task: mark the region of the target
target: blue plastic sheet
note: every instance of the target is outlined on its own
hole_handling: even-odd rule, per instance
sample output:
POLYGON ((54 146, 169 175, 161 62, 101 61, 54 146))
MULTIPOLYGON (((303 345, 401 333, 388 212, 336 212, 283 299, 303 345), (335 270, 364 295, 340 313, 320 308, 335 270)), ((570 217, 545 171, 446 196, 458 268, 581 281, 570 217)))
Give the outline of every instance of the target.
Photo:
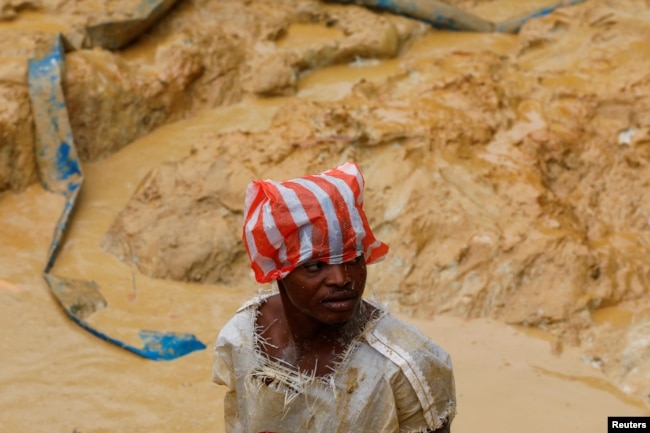
POLYGON ((418 19, 432 25, 437 28, 461 31, 467 31, 488 32, 492 31, 494 27, 492 23, 474 15, 440 1, 430 0, 329 0, 334 2, 341 3, 355 4, 373 8, 418 19))
POLYGON ((486 20, 478 16, 437 0, 329 0, 336 3, 355 4, 406 16, 420 20, 440 29, 463 31, 517 33, 523 24, 534 18, 546 15, 560 7, 569 6, 584 2, 586 0, 565 0, 553 2, 539 9, 526 14, 508 19, 498 23, 486 20))
POLYGON ((54 231, 43 276, 52 292, 71 319, 88 332, 102 339, 148 359, 159 360, 172 360, 198 350, 205 349, 205 345, 192 334, 149 330, 138 331, 138 335, 143 343, 142 347, 133 346, 114 338, 90 325, 85 319, 97 311, 106 308, 107 304, 95 282, 91 281, 67 279, 56 277, 50 272, 54 264, 67 227, 70 222, 83 182, 83 176, 73 137, 61 83, 64 65, 64 50, 61 36, 57 36, 45 50, 43 55, 30 59, 28 71, 29 94, 36 128, 36 151, 40 177, 44 187, 48 190, 62 194, 66 199, 65 205, 54 231))

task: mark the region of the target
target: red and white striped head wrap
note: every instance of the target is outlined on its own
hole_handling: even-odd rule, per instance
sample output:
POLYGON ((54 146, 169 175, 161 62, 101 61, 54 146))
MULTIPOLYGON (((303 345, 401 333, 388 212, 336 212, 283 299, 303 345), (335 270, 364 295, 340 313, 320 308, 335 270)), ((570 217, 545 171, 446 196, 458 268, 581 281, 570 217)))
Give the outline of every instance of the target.
POLYGON ((364 180, 356 163, 349 162, 317 175, 310 175, 283 182, 268 180, 258 180, 249 184, 246 194, 244 217, 243 238, 257 282, 264 283, 283 278, 298 266, 312 259, 331 264, 338 264, 352 260, 363 254, 368 264, 382 260, 388 251, 388 246, 374 237, 362 208, 364 180))

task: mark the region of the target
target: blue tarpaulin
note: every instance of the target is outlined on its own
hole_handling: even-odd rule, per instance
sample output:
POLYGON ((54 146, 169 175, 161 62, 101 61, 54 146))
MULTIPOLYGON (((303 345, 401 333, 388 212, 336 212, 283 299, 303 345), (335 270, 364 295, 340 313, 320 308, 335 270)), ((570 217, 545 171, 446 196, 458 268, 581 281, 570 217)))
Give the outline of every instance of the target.
POLYGON ((433 0, 329 0, 336 3, 355 4, 406 16, 426 22, 437 28, 451 30, 461 31, 517 33, 522 25, 531 19, 548 14, 560 7, 573 5, 584 2, 586 0, 566 0, 551 2, 543 7, 520 16, 516 16, 498 23, 490 21, 441 1, 433 0))
POLYGON ((85 319, 97 311, 106 308, 107 304, 99 290, 99 286, 93 281, 66 279, 55 276, 51 272, 66 229, 69 224, 83 184, 83 176, 80 163, 75 146, 61 83, 64 66, 64 53, 62 37, 60 35, 51 40, 51 46, 45 47, 42 55, 29 59, 28 80, 30 100, 36 128, 36 148, 37 162, 42 183, 46 189, 63 195, 66 200, 65 205, 54 231, 43 276, 52 292, 71 319, 87 331, 100 338, 148 359, 159 360, 171 360, 198 350, 205 349, 205 345, 192 334, 147 330, 137 331, 143 346, 139 347, 125 343, 90 325, 85 319))

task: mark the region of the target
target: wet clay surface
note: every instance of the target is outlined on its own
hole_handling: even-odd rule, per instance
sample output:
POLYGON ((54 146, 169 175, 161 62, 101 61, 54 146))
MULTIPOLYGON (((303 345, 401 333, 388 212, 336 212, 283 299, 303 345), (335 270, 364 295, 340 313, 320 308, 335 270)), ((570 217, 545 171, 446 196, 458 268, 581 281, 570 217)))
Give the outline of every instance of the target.
MULTIPOLYGON (((642 403, 650 391, 647 277, 647 167, 649 56, 644 56, 650 25, 643 1, 589 2, 529 23, 518 35, 448 33, 423 29, 419 23, 352 8, 304 1, 293 11, 271 12, 266 2, 249 2, 247 13, 238 12, 234 2, 222 2, 232 25, 219 27, 230 36, 184 45, 183 30, 204 21, 196 14, 209 5, 191 1, 174 11, 137 44, 118 54, 96 49, 69 54, 66 86, 72 122, 87 125, 87 147, 84 190, 54 274, 97 281, 110 306, 88 320, 129 343, 139 328, 193 332, 209 346, 233 311, 256 290, 238 238, 245 185, 254 177, 284 179, 327 168, 345 160, 357 160, 367 180, 366 209, 377 236, 393 248, 385 262, 369 267, 369 293, 424 330, 450 352, 456 367, 459 408, 454 431, 602 431, 606 415, 648 414, 642 403), (381 25, 387 30, 370 34, 357 29, 381 25), (121 132, 120 146, 105 145, 121 132), (102 92, 94 83, 108 82, 102 92)), ((32 173, 7 183, 20 185, 21 194, 6 193, 0 202, 0 319, 8 332, 1 333, 0 431, 222 431, 222 389, 210 383, 211 356, 208 349, 169 363, 152 363, 102 342, 68 321, 40 277, 50 237, 64 201, 32 184, 36 171, 26 162, 19 171, 11 158, 10 172, 32 173)), ((24 50, 2 48, 10 62, 0 66, 0 88, 26 93, 22 61, 46 35, 22 29, 16 40, 24 41, 24 50)), ((25 103, 16 103, 4 124, 30 122, 25 103)), ((82 25, 61 9, 42 9, 71 27, 82 25)), ((6 135, 13 142, 34 140, 17 127, 6 135)), ((74 139, 85 134, 77 125, 74 139)))

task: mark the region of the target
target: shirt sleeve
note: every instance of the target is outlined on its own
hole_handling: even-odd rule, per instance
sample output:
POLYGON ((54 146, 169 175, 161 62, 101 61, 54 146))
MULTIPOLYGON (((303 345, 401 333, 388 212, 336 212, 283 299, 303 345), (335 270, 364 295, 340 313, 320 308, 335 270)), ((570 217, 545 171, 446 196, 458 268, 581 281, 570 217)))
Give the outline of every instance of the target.
POLYGON ((435 430, 452 421, 456 412, 455 381, 450 357, 442 348, 430 340, 414 327, 388 315, 367 335, 366 339, 371 346, 395 363, 401 370, 401 377, 395 379, 394 393, 399 414, 401 431, 426 431, 426 429, 418 428, 411 430, 403 429, 401 423, 402 419, 408 423, 415 422, 420 413, 425 419, 424 425, 430 429, 435 430), (417 404, 412 402, 413 396, 417 400, 417 404), (403 378, 408 382, 405 386, 403 378))
POLYGON ((426 432, 428 427, 419 399, 410 383, 404 374, 401 372, 394 378, 393 389, 395 400, 400 432, 426 432))
POLYGON ((236 378, 233 359, 233 348, 237 341, 237 335, 233 336, 233 332, 237 332, 232 320, 221 330, 214 347, 214 360, 212 376, 212 380, 217 384, 226 386, 228 389, 224 397, 224 412, 225 430, 230 433, 244 432, 239 415, 236 378))
POLYGON ((227 340, 227 335, 224 335, 224 331, 227 331, 227 327, 224 327, 216 342, 214 349, 214 360, 212 376, 212 380, 219 385, 225 385, 231 390, 235 390, 235 377, 232 358, 232 347, 227 340))
POLYGON ((241 359, 237 360, 237 353, 242 353, 239 349, 246 346, 250 343, 249 339, 253 332, 250 320, 251 312, 249 307, 251 303, 247 303, 241 308, 234 315, 222 328, 215 343, 213 352, 214 360, 212 376, 212 380, 219 385, 224 385, 234 391, 236 388, 236 368, 241 363, 241 359))

